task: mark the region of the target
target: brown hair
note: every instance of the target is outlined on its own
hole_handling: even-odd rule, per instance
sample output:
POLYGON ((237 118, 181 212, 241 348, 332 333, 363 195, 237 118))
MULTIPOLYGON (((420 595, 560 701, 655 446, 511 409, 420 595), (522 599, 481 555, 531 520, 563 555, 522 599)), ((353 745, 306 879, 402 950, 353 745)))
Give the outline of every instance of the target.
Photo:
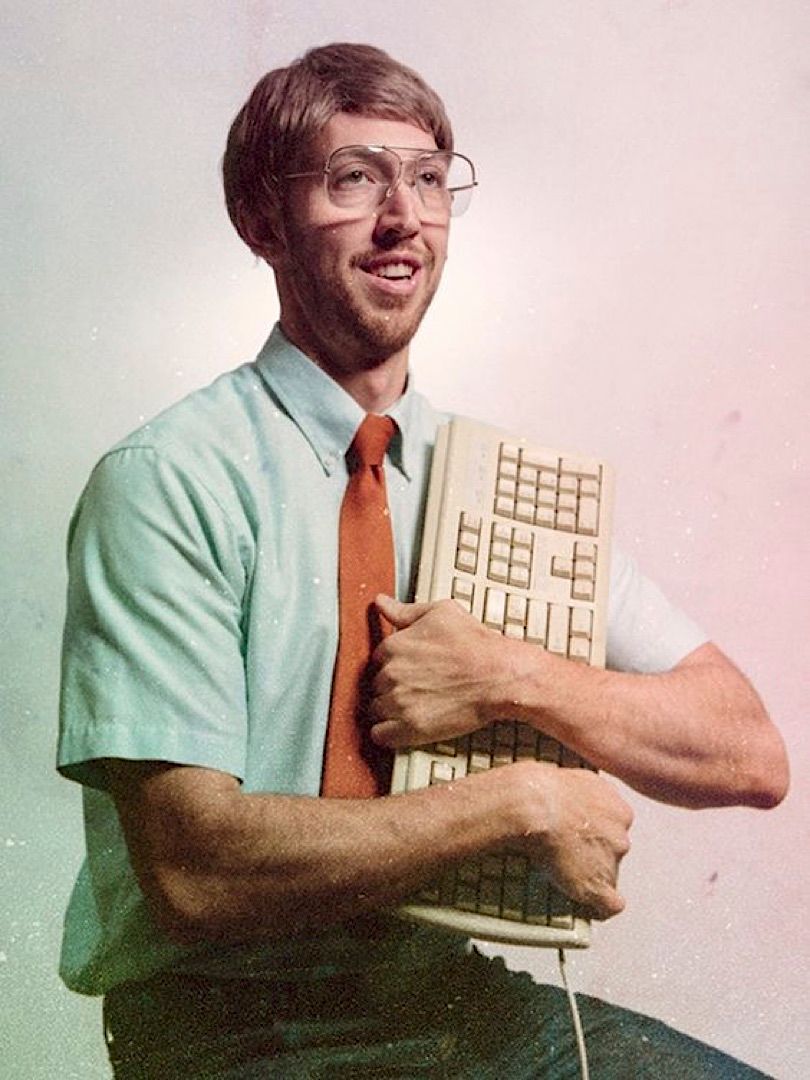
POLYGON ((281 205, 275 176, 299 168, 312 140, 334 114, 341 112, 410 121, 433 135, 439 149, 453 149, 452 129, 440 98, 415 71, 403 65, 378 48, 360 44, 333 44, 312 49, 287 67, 268 72, 261 78, 231 125, 222 166, 226 204, 229 216, 241 238, 258 254, 263 243, 273 236, 281 205))

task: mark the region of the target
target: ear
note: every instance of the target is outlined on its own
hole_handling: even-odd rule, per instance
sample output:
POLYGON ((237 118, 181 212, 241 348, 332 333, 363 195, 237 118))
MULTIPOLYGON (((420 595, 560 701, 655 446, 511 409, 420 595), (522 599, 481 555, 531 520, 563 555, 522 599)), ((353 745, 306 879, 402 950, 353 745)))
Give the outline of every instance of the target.
POLYGON ((236 212, 239 234, 254 254, 268 263, 271 267, 275 267, 286 251, 286 245, 281 221, 272 222, 269 217, 259 217, 247 211, 244 207, 240 206, 236 212))

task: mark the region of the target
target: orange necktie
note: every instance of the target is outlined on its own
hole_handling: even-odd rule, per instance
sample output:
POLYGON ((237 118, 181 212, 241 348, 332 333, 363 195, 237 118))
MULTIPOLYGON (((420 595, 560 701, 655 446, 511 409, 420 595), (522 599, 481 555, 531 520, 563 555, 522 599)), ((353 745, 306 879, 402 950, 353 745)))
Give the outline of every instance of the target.
POLYGON ((376 593, 395 593, 394 548, 383 466, 385 454, 397 425, 389 417, 367 414, 358 430, 346 456, 350 475, 341 506, 339 528, 339 640, 333 679, 321 791, 322 795, 332 797, 372 797, 387 792, 390 779, 390 753, 375 746, 368 737, 368 711, 369 689, 366 679, 368 661, 384 632, 373 602, 376 593))

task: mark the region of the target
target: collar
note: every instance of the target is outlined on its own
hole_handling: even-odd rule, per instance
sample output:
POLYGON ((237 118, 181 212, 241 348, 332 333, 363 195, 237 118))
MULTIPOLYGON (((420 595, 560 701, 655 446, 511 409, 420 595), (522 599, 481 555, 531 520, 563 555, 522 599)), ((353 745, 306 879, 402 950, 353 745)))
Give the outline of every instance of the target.
MULTIPOLYGON (((257 358, 256 365, 262 377, 306 439, 328 476, 344 462, 346 453, 365 414, 357 402, 336 382, 287 339, 277 323, 257 358)), ((410 373, 405 392, 386 413, 396 422, 397 428, 388 450, 388 456, 395 467, 410 481, 413 474, 414 439, 409 435, 413 428, 415 398, 410 373)))

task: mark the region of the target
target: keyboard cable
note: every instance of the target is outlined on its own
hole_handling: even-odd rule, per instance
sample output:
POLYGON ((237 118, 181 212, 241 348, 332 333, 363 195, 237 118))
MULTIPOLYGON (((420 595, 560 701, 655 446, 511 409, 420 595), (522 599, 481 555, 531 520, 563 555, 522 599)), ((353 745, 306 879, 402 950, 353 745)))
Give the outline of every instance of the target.
POLYGON ((575 996, 570 987, 568 982, 564 949, 558 948, 558 955, 559 965, 562 982, 568 999, 575 1034, 580 1066, 580 1072, 582 1080, 589 1080, 589 1072, 585 1040, 578 1008, 575 996))

